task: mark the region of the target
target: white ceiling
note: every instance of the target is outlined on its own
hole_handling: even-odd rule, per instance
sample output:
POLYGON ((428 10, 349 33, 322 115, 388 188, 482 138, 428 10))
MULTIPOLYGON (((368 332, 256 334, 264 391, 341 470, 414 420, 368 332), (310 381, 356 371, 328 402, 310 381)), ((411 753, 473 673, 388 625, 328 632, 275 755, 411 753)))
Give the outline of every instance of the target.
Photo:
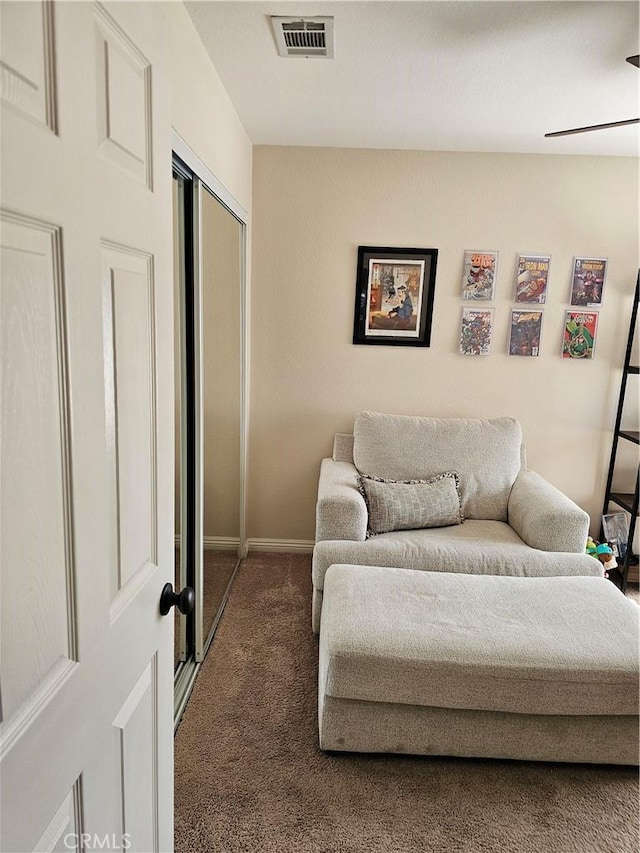
POLYGON ((429 0, 418 2, 353 0, 348 2, 255 2, 212 0, 185 4, 249 137, 254 144, 639 156, 640 125, 544 140, 544 132, 638 117, 640 71, 624 59, 639 52, 639 4, 634 0, 627 2, 519 2, 436 2, 429 0), (334 15, 336 52, 335 59, 279 58, 268 17, 274 15, 334 15))

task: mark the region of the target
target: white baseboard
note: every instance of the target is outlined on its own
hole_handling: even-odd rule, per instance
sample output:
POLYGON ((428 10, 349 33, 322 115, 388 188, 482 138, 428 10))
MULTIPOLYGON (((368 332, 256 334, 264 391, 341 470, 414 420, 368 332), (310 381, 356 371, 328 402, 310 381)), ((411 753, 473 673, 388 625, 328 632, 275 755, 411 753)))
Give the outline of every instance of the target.
MULTIPOLYGON (((203 546, 204 550, 239 550, 239 537, 230 537, 212 536, 214 537, 203 536, 203 546)), ((175 537, 175 543, 176 547, 180 547, 181 538, 178 534, 175 537)))
MULTIPOLYGON (((264 538, 248 538, 247 543, 247 551, 252 552, 312 553, 315 541, 309 540, 270 539, 264 538)), ((239 548, 239 539, 231 537, 205 537, 203 539, 203 549, 208 550, 235 550, 239 548)), ((175 539, 176 548, 180 546, 181 537, 176 534, 175 539)))
POLYGON ((312 553, 314 545, 313 540, 297 540, 277 539, 255 538, 249 538, 247 541, 247 547, 249 552, 263 552, 312 553))
POLYGON ((211 537, 203 536, 203 548, 206 550, 238 550, 239 546, 239 537, 211 537))

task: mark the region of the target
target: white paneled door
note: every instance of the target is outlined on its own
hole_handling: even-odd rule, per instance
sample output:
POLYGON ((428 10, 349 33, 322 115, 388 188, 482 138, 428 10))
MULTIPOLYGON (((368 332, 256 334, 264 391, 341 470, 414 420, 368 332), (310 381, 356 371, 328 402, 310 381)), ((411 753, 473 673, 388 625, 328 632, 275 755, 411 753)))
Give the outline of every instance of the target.
POLYGON ((1 533, 0 774, 1 790, 0 850, 7 851, 163 851, 172 849, 173 617, 160 617, 158 606, 162 586, 173 578, 173 378, 170 129, 162 4, 55 2, 0 2, 2 130, 0 351, 1 355, 1 533))

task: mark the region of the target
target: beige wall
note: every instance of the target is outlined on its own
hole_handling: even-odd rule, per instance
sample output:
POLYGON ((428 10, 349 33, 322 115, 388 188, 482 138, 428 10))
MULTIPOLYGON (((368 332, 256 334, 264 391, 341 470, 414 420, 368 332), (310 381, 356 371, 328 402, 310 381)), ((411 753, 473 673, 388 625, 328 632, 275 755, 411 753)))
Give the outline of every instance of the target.
POLYGON ((440 415, 515 415, 524 423, 530 464, 570 494, 598 519, 638 256, 637 164, 632 159, 490 155, 324 149, 256 148, 252 196, 252 146, 182 3, 161 5, 170 27, 172 125, 257 223, 248 274, 252 284, 252 377, 248 535, 263 538, 312 539, 316 480, 320 456, 329 454, 333 432, 350 430, 354 414, 360 409, 440 415), (358 244, 436 246, 440 250, 431 348, 354 347, 351 343, 356 251, 358 244), (595 361, 588 363, 563 362, 558 356, 572 254, 606 254, 611 260, 595 361), (483 360, 457 356, 462 255, 465 248, 496 248, 500 251, 494 355, 483 360), (540 359, 521 359, 505 356, 515 254, 519 251, 552 252, 551 282, 540 359))
POLYGON ((252 145, 205 49, 186 9, 182 3, 171 2, 161 4, 167 19, 170 37, 170 71, 172 126, 244 209, 249 212, 251 207, 252 145))
POLYGON ((530 465, 586 508, 597 533, 638 261, 638 163, 630 158, 574 157, 260 147, 254 148, 251 404, 248 536, 310 541, 314 534, 314 504, 320 457, 330 455, 334 431, 351 431, 354 415, 361 409, 436 416, 516 416, 523 424, 530 465), (431 348, 352 346, 356 256, 358 245, 438 247, 439 253, 431 348), (573 255, 607 256, 610 260, 595 359, 589 362, 562 360, 559 354, 573 255), (461 308, 460 289, 464 249, 499 249, 494 350, 490 357, 464 357, 457 353, 461 308), (541 252, 552 254, 549 300, 545 310, 540 358, 507 357, 506 353, 516 253, 541 252))

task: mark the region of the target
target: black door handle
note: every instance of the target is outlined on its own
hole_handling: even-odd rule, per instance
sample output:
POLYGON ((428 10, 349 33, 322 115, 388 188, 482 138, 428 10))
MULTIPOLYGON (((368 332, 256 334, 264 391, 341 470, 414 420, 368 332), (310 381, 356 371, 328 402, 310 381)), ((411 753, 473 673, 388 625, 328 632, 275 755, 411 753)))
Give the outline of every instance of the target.
POLYGON ((195 597, 194 590, 190 587, 186 587, 179 593, 175 593, 171 583, 166 583, 161 594, 159 607, 161 615, 167 615, 172 607, 176 605, 179 611, 185 615, 189 614, 193 609, 195 601, 195 597))

